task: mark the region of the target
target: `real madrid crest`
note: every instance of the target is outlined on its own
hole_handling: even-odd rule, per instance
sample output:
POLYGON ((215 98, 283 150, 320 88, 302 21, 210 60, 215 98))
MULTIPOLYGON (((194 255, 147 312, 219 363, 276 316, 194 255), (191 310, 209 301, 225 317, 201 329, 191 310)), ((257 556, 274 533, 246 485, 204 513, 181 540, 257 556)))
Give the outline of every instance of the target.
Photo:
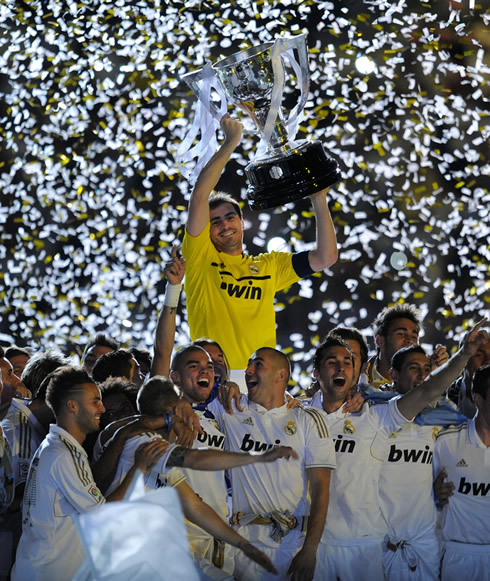
POLYGON ((345 420, 343 430, 344 434, 354 434, 355 432, 355 428, 351 420, 345 420))
POLYGON ((438 432, 440 431, 440 428, 438 427, 433 427, 432 430, 432 437, 434 441, 436 440, 438 432))
POLYGON ((396 432, 392 432, 389 436, 389 438, 395 438, 397 437, 396 432))
POLYGON ((287 435, 291 436, 295 434, 297 430, 297 429, 296 425, 294 421, 289 421, 285 426, 284 430, 287 435))

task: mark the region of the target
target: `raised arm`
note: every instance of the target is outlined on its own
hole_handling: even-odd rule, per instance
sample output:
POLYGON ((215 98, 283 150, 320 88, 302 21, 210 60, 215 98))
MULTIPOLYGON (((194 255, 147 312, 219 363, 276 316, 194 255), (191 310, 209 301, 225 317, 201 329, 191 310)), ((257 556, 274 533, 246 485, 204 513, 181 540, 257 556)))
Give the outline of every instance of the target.
POLYGON ((188 218, 186 228, 188 234, 192 236, 197 237, 205 228, 209 221, 209 213, 208 198, 218 182, 221 174, 235 149, 240 141, 243 129, 242 124, 235 119, 231 118, 229 114, 225 114, 221 121, 221 128, 225 136, 225 140, 219 149, 202 170, 197 180, 190 199, 188 211, 188 218))
POLYGON ((168 282, 165 292, 164 304, 160 312, 155 333, 154 352, 150 373, 150 377, 157 375, 169 376, 171 357, 175 341, 176 319, 176 315, 180 292, 185 271, 185 260, 178 255, 177 248, 174 244, 171 250, 171 259, 165 266, 164 272, 168 282))
POLYGON ((316 272, 321 271, 336 263, 338 256, 337 242, 335 230, 326 199, 326 190, 323 190, 311 196, 310 197, 315 215, 316 223, 316 248, 309 251, 309 262, 312 269, 316 272))
POLYGON ((476 352, 481 345, 489 341, 487 330, 480 329, 488 319, 484 318, 467 334, 461 347, 448 361, 434 371, 419 385, 404 395, 397 401, 398 409, 406 419, 411 419, 417 415, 422 409, 445 391, 460 374, 467 362, 476 352))

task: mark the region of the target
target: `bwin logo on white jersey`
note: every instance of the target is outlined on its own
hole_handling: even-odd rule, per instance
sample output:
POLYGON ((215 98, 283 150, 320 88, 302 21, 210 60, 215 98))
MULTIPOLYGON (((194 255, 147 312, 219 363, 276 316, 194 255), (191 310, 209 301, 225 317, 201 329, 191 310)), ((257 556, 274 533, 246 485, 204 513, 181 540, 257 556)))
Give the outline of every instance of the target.
POLYGON ((273 444, 268 444, 264 442, 257 441, 252 438, 250 434, 246 434, 243 438, 242 443, 240 449, 245 452, 249 452, 253 451, 258 452, 262 452, 272 448, 277 445, 281 445, 281 441, 277 439, 275 441, 273 444))
POLYGON ((482 483, 472 482, 466 481, 465 477, 461 477, 458 492, 459 493, 467 495, 471 494, 474 496, 481 496, 486 497, 490 489, 490 483, 482 483))
POLYGON ((208 434, 205 430, 203 435, 198 432, 197 439, 200 443, 207 443, 208 447, 219 449, 224 449, 224 442, 225 436, 221 434, 208 434))
POLYGON ((414 463, 419 462, 423 464, 431 464, 432 460, 433 454, 428 445, 425 446, 425 450, 409 449, 398 449, 393 443, 390 447, 388 462, 397 462, 401 461, 406 462, 410 462, 414 463))

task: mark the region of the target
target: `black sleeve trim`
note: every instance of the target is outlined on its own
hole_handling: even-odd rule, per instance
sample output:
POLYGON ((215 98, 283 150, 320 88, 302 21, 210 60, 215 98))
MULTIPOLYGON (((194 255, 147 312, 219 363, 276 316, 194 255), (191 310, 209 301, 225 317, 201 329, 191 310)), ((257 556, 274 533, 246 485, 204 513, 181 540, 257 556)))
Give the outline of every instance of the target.
POLYGON ((306 278, 312 275, 314 271, 311 267, 309 261, 309 251, 301 251, 293 254, 292 259, 292 265, 294 270, 298 276, 302 278, 306 278))

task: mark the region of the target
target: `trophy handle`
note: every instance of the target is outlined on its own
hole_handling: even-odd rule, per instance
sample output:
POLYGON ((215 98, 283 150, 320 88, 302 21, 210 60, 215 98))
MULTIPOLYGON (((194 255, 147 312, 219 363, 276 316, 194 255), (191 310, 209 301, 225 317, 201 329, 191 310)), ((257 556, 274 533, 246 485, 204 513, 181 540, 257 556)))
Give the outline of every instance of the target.
POLYGON ((287 121, 288 130, 291 140, 294 140, 297 130, 297 122, 299 114, 303 111, 307 101, 309 90, 309 80, 308 57, 306 39, 306 35, 302 34, 284 40, 283 45, 283 51, 284 55, 289 61, 297 77, 300 88, 300 99, 289 115, 287 121), (299 57, 299 64, 294 55, 294 49, 296 49, 299 57))
POLYGON ((275 123, 280 111, 284 87, 284 77, 283 58, 286 57, 296 74, 300 87, 300 99, 289 115, 286 123, 289 140, 293 142, 297 132, 297 120, 307 101, 309 86, 308 59, 305 33, 294 37, 277 39, 271 49, 271 57, 274 79, 274 85, 271 97, 270 108, 264 128, 262 138, 257 149, 257 158, 263 157, 266 151, 275 127, 275 123), (299 53, 299 64, 294 55, 294 48, 299 53))
POLYGON ((176 155, 177 160, 181 167, 181 171, 189 179, 195 179, 205 165, 214 154, 218 145, 216 135, 222 117, 227 111, 227 101, 223 86, 214 73, 211 63, 208 62, 202 69, 182 75, 180 79, 188 85, 197 97, 197 101, 195 106, 194 119, 191 127, 186 136, 179 146, 176 155), (191 174, 185 170, 185 163, 197 157, 197 161, 191 174), (219 109, 211 100, 211 92, 213 88, 221 99, 219 109), (200 141, 193 145, 194 141, 200 132, 200 141))
POLYGON ((196 96, 198 100, 210 114, 211 116, 219 121, 226 111, 227 107, 227 101, 224 89, 221 83, 215 74, 210 62, 208 61, 204 67, 196 71, 190 72, 180 76, 180 80, 185 82, 189 86, 196 96), (212 89, 216 90, 222 104, 219 110, 210 98, 212 89), (225 111, 222 113, 223 103, 225 106, 225 111))

